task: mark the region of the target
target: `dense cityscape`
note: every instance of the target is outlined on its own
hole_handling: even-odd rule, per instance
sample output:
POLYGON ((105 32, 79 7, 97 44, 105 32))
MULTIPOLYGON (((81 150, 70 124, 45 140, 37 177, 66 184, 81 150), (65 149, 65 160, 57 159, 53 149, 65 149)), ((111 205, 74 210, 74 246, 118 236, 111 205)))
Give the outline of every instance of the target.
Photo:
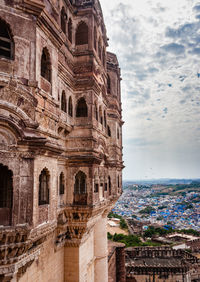
POLYGON ((200 232, 200 183, 191 182, 190 184, 166 185, 147 184, 143 185, 137 184, 124 184, 124 192, 114 207, 113 212, 118 214, 126 218, 131 218, 141 222, 163 226, 167 228, 169 226, 176 229, 189 229, 191 228, 200 232))

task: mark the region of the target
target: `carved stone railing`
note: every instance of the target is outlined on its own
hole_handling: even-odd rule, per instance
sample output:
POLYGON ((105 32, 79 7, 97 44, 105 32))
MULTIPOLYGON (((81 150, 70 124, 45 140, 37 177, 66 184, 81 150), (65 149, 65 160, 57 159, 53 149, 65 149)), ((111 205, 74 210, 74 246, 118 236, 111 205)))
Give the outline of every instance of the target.
POLYGON ((24 254, 25 253, 31 248, 32 244, 28 237, 30 233, 30 230, 25 226, 23 227, 15 227, 17 228, 10 227, 4 228, 0 228, 0 265, 12 263, 18 260, 18 258, 24 254))
POLYGON ((87 198, 88 194, 87 193, 81 194, 74 193, 74 202, 73 200, 74 205, 87 205, 87 198))
POLYGON ((45 241, 48 234, 53 232, 57 226, 55 222, 51 224, 46 224, 38 228, 32 230, 29 226, 25 224, 23 225, 6 227, 2 226, 0 228, 0 281, 9 281, 13 278, 16 273, 18 278, 22 276, 25 272, 28 267, 32 264, 34 260, 38 258, 40 251, 41 244, 45 241))

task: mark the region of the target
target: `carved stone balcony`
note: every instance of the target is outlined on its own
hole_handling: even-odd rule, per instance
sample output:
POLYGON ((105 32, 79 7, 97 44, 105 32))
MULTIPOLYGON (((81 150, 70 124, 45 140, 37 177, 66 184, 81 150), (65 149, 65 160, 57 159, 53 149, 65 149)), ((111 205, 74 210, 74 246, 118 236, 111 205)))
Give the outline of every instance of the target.
POLYGON ((86 193, 82 194, 74 193, 74 199, 73 204, 75 205, 79 205, 84 206, 82 205, 87 205, 87 200, 88 194, 86 193))
POLYGON ((31 231, 27 224, 23 225, 13 226, 7 227, 1 226, 0 229, 0 281, 9 281, 17 274, 18 279, 22 275, 23 275, 27 268, 32 264, 34 260, 38 258, 40 253, 40 248, 42 244, 46 239, 46 236, 54 230, 56 226, 47 224, 42 226, 41 228, 37 229, 31 231))

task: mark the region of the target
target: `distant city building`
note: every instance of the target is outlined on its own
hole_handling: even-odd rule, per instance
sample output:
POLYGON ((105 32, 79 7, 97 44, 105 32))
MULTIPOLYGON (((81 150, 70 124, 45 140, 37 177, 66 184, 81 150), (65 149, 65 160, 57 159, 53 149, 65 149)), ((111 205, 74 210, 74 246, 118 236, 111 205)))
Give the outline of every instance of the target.
POLYGON ((134 248, 126 248, 126 282, 159 282, 163 281, 178 282, 187 282, 194 281, 196 280, 191 278, 196 267, 198 267, 198 259, 194 256, 182 250, 174 250, 169 247, 138 247, 134 248))

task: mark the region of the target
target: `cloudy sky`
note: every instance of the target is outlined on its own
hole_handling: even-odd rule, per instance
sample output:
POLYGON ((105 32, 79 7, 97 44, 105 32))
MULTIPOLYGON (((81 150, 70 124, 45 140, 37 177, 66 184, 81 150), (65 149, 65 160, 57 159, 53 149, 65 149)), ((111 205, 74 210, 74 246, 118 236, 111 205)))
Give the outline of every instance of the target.
POLYGON ((175 178, 200 178, 200 1, 191 0, 100 0, 107 29, 107 34, 109 38, 109 50, 117 54, 122 72, 122 88, 123 118, 125 122, 123 129, 124 159, 126 168, 124 170, 124 179, 130 179, 175 178))

